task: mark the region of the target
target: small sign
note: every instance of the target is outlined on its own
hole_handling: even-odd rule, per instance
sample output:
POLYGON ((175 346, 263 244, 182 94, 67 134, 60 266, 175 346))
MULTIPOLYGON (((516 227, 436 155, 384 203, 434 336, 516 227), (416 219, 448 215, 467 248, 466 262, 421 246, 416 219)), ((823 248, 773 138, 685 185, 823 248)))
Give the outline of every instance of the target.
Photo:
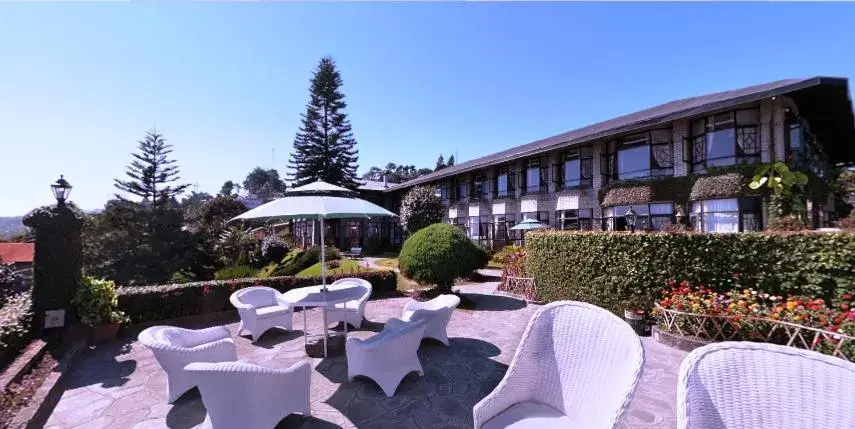
POLYGON ((49 310, 45 312, 44 324, 44 328, 46 329, 63 327, 65 318, 65 310, 60 309, 58 310, 49 310))

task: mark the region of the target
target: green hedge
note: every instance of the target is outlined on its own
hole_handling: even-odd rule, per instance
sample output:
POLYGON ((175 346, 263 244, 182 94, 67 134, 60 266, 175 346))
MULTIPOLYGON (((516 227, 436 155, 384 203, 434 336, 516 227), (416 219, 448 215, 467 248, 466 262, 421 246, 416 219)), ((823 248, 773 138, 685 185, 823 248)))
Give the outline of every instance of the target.
MULTIPOLYGON (((222 311, 233 309, 229 301, 229 296, 236 290, 249 286, 260 285, 272 287, 282 292, 295 288, 321 284, 321 277, 289 277, 250 278, 165 285, 141 286, 128 286, 117 288, 119 308, 131 319, 132 323, 149 322, 222 311)), ((326 280, 330 283, 339 278, 348 277, 356 277, 368 280, 373 286, 374 294, 387 293, 396 290, 397 282, 395 271, 381 271, 328 276, 326 280)))
POLYGON ((23 348, 27 346, 32 336, 32 313, 30 296, 28 292, 23 292, 9 298, 5 304, 0 309, 0 369, 4 368, 18 356, 23 348))
POLYGON ((712 234, 618 233, 549 231, 528 233, 526 237, 526 271, 534 277, 541 298, 550 301, 570 299, 588 302, 620 313, 626 300, 640 300, 648 304, 659 297, 667 279, 688 280, 723 292, 735 288, 753 287, 774 294, 799 294, 821 297, 832 303, 842 293, 855 290, 855 233, 768 233, 712 234))

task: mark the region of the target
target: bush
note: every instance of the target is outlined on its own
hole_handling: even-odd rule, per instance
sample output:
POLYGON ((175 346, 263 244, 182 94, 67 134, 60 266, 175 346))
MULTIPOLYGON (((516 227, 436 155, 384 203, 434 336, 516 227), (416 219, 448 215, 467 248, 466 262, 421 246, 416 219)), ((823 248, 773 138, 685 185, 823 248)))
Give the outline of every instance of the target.
POLYGON ((227 280, 251 277, 254 277, 256 274, 256 270, 252 266, 246 265, 236 265, 223 268, 215 272, 215 280, 227 280))
POLYGON ((261 241, 260 251, 263 263, 277 262, 282 260, 289 253, 289 247, 293 247, 293 243, 290 245, 282 238, 277 235, 266 235, 261 241))
POLYGON ((494 254, 491 259, 494 262, 503 265, 507 264, 508 257, 514 254, 521 252, 524 248, 521 246, 509 245, 504 247, 494 254))
MULTIPOLYGON (((274 268, 271 273, 272 276, 292 276, 316 264, 320 261, 320 246, 315 246, 304 251, 296 250, 289 252, 278 266, 274 268)), ((333 247, 326 247, 325 261, 339 260, 341 257, 339 250, 333 247)))
POLYGON ((855 231, 855 209, 848 216, 844 218, 839 220, 836 225, 839 228, 846 231, 855 231))
POLYGON ((4 368, 16 358, 24 347, 29 343, 32 335, 32 321, 33 315, 31 301, 29 293, 23 292, 8 298, 5 304, 0 309, 0 368, 4 368))
POLYGON ((400 222, 403 230, 408 233, 413 233, 432 224, 442 222, 445 207, 440 199, 436 194, 436 189, 431 186, 416 186, 406 193, 401 201, 400 222))
POLYGON ((74 297, 72 302, 78 315, 83 323, 90 326, 102 325, 116 323, 120 323, 126 320, 125 315, 118 308, 118 301, 114 282, 108 280, 98 279, 87 276, 83 280, 74 297))
POLYGON ((420 283, 434 283, 441 289, 449 290, 456 278, 468 275, 477 269, 486 266, 487 258, 483 250, 471 242, 467 236, 456 227, 446 224, 433 224, 416 232, 407 239, 403 246, 399 256, 399 268, 402 274, 420 283))
POLYGON ((804 221, 797 215, 793 214, 790 214, 779 217, 774 217, 769 221, 768 230, 773 231, 798 231, 807 230, 808 228, 804 221))
POLYGON ((793 294, 820 297, 832 303, 839 294, 855 289, 855 233, 814 233, 671 234, 659 233, 643 234, 549 231, 526 234, 527 250, 526 271, 535 278, 539 294, 544 300, 551 301, 568 299, 588 302, 620 313, 624 302, 634 298, 649 304, 658 296, 663 284, 670 279, 682 279, 723 293, 738 285, 777 295, 793 294))
MULTIPOLYGON (((320 277, 308 277, 300 278, 288 276, 287 277, 247 278, 219 281, 212 281, 164 285, 118 287, 118 307, 127 314, 134 323, 158 321, 234 309, 229 302, 230 294, 239 289, 256 285, 265 285, 283 292, 294 288, 317 285, 322 281, 320 277)), ((394 291, 398 285, 395 273, 391 271, 375 271, 373 272, 351 273, 327 276, 328 284, 339 278, 354 277, 366 279, 372 284, 375 295, 394 291)))

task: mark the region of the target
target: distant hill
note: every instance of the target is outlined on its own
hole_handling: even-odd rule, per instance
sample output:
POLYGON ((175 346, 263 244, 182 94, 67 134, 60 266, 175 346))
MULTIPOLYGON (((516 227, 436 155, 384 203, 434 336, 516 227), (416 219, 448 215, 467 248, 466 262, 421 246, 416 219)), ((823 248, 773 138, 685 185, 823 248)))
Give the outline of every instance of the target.
POLYGON ((24 232, 26 231, 26 227, 23 225, 22 220, 23 216, 19 216, 15 217, 0 217, 0 238, 8 238, 24 232))

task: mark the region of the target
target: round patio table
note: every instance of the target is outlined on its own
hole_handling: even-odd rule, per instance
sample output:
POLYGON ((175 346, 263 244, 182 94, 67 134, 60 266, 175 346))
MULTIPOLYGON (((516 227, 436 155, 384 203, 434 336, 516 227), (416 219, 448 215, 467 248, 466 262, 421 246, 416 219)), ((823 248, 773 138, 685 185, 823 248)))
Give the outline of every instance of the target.
MULTIPOLYGON (((304 318, 304 346, 308 344, 308 331, 306 310, 310 307, 323 307, 323 319, 324 331, 323 335, 324 349, 324 357, 328 357, 327 345, 328 333, 327 308, 339 304, 343 304, 345 313, 347 310, 347 302, 359 299, 364 291, 360 287, 350 284, 345 283, 334 285, 327 285, 327 290, 324 292, 321 285, 292 289, 282 294, 282 299, 296 307, 302 307, 304 318)), ((347 331, 347 324, 345 321, 344 326, 344 335, 346 341, 347 331)))

